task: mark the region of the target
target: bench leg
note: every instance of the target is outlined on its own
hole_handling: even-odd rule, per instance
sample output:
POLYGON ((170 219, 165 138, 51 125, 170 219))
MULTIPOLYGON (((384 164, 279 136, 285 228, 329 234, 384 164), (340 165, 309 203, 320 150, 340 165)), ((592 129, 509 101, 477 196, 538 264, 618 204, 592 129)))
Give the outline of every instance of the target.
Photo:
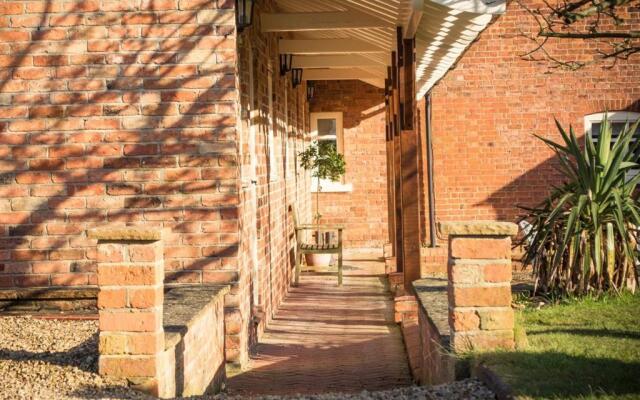
POLYGON ((299 284, 300 268, 302 254, 299 248, 298 248, 295 255, 295 271, 294 286, 298 286, 299 284))
POLYGON ((343 280, 343 252, 342 233, 342 229, 338 229, 338 286, 342 286, 343 280))
POLYGON ((338 254, 338 285, 341 286, 342 286, 343 280, 343 257, 342 250, 341 248, 338 254))

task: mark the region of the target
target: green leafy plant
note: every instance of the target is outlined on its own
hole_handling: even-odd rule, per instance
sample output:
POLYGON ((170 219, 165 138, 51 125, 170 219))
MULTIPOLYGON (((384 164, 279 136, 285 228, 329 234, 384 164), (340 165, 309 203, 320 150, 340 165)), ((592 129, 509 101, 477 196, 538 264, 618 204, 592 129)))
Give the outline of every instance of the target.
POLYGON ((556 124, 563 140, 559 143, 540 137, 557 155, 560 171, 566 180, 561 186, 555 188, 547 199, 537 207, 525 209, 528 213, 522 218, 530 224, 520 242, 524 249, 523 263, 533 267, 537 290, 579 295, 591 292, 619 291, 625 288, 634 291, 639 279, 636 264, 638 257, 637 244, 640 219, 636 188, 640 179, 640 174, 635 173, 638 167, 637 150, 639 141, 632 140, 640 121, 631 126, 627 124, 616 140, 612 136, 611 123, 606 118, 602 121, 600 138, 595 144, 591 137, 586 137, 584 149, 580 146, 571 126, 568 135, 557 120, 556 124))
POLYGON ((326 180, 337 181, 345 172, 345 163, 343 155, 338 152, 335 143, 324 141, 316 142, 311 144, 307 149, 299 153, 300 161, 300 166, 305 169, 311 171, 312 177, 317 178, 318 184, 316 195, 316 205, 314 218, 314 222, 319 225, 319 222, 322 216, 319 212, 319 196, 322 189, 322 180, 326 180))

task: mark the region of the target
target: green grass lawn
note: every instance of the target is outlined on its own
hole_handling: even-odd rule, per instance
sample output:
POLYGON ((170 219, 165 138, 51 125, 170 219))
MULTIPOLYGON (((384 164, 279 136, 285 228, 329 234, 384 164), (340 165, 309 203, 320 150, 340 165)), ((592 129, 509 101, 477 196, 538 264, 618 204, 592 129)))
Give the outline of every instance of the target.
POLYGON ((538 399, 640 399, 640 295, 627 295, 617 298, 572 300, 558 305, 549 305, 539 310, 527 309, 518 313, 517 332, 525 330, 527 343, 514 352, 483 354, 477 357, 495 371, 512 387, 517 395, 538 399))

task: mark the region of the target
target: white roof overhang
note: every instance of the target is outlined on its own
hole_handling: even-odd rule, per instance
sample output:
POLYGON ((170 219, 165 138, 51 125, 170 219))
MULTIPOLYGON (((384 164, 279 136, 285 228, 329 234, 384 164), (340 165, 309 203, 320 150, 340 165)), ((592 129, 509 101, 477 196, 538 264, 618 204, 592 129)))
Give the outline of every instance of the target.
POLYGON ((419 99, 452 67, 464 51, 487 26, 495 15, 505 12, 505 0, 407 0, 276 0, 277 12, 260 14, 262 32, 288 32, 287 38, 280 39, 279 48, 281 53, 294 54, 293 67, 304 68, 303 80, 358 79, 383 88, 386 75, 386 67, 391 63, 391 53, 396 47, 396 27, 401 26, 405 37, 416 37, 416 94, 419 99))

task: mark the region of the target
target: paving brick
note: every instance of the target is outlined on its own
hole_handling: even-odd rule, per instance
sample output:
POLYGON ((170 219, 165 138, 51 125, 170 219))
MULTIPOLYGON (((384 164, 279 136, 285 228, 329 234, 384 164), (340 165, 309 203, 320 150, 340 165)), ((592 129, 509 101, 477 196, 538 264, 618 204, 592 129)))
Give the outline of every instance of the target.
POLYGON ((355 256, 361 260, 367 258, 371 261, 345 260, 345 282, 343 287, 336 287, 335 277, 309 273, 302 275, 300 286, 293 289, 283 302, 256 348, 256 353, 249 363, 248 370, 230 377, 226 386, 230 395, 250 395, 315 393, 333 391, 344 391, 379 390, 411 384, 411 377, 400 330, 393 320, 393 300, 376 275, 384 273, 384 263, 373 257, 355 256))

